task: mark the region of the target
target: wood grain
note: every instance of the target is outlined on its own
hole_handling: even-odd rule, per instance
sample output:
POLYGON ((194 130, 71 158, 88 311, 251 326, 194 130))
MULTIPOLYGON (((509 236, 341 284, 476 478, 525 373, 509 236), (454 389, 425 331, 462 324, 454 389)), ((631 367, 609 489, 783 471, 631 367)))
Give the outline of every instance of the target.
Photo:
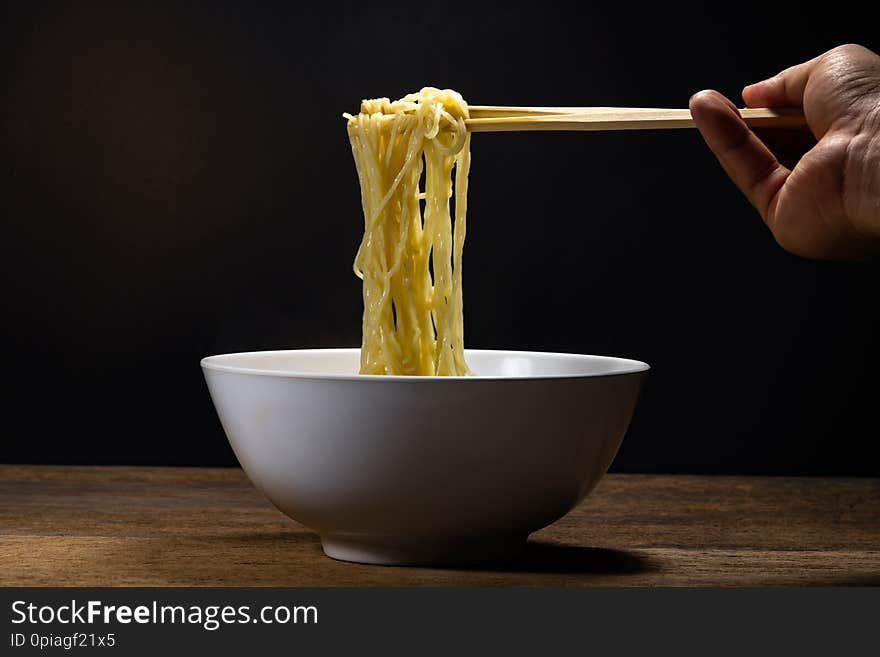
POLYGON ((517 563, 472 569, 393 568, 336 562, 323 555, 317 537, 273 508, 238 469, 15 466, 0 466, 0 585, 157 586, 466 585, 736 586, 753 585, 880 585, 880 479, 851 479, 609 475, 573 513, 532 536, 528 554, 517 563))

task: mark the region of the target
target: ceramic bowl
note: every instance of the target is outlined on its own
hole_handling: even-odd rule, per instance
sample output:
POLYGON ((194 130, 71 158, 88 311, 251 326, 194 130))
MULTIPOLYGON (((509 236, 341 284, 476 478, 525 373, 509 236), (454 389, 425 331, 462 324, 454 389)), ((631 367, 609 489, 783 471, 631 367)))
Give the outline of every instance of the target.
POLYGON ((285 514, 319 534, 325 554, 336 559, 377 564, 440 564, 489 561, 511 557, 524 547, 528 535, 562 517, 590 492, 614 460, 633 413, 649 365, 629 359, 572 354, 478 350, 465 350, 474 377, 419 377, 358 375, 359 349, 325 349, 253 352, 210 356, 201 363, 218 415, 238 460, 251 481, 285 514))

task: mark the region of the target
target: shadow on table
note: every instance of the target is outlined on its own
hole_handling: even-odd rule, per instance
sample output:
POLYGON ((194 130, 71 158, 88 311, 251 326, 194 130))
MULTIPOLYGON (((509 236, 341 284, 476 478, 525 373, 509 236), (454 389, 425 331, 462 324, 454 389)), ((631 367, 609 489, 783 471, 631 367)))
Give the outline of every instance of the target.
POLYGON ((835 587, 880 587, 880 574, 872 573, 857 573, 850 575, 836 575, 825 577, 820 576, 816 577, 814 581, 810 581, 805 585, 812 586, 835 587))
MULTIPOLYGON (((608 548, 568 545, 543 541, 529 540, 522 554, 503 561, 462 563, 428 567, 449 570, 524 573, 623 575, 654 573, 661 571, 659 563, 645 556, 629 551, 608 548)), ((250 534, 235 537, 236 541, 243 540, 259 552, 269 546, 275 547, 285 545, 316 554, 321 554, 320 538, 311 532, 271 532, 250 534)))
MULTIPOLYGON (((427 570, 497 573, 541 574, 611 576, 629 576, 660 573, 664 570, 658 560, 641 553, 609 548, 569 545, 537 540, 529 540, 523 553, 517 557, 502 561, 469 563, 443 566, 429 566, 427 570)), ((269 560, 281 564, 291 561, 299 563, 303 556, 323 558, 319 537, 311 532, 276 531, 270 532, 248 533, 222 539, 244 549, 237 554, 236 565, 246 567, 269 560)), ((817 570, 809 577, 787 577, 785 572, 772 572, 764 579, 744 573, 744 579, 731 578, 716 582, 707 581, 705 577, 691 585, 762 586, 805 586, 872 587, 880 586, 880 572, 826 573, 817 570)), ((652 579, 653 584, 663 584, 652 579)))
POLYGON ((494 565, 477 565, 475 569, 495 571, 570 574, 625 575, 659 572, 660 567, 659 563, 642 555, 622 550, 597 547, 567 545, 548 542, 529 540, 523 554, 515 559, 494 565))

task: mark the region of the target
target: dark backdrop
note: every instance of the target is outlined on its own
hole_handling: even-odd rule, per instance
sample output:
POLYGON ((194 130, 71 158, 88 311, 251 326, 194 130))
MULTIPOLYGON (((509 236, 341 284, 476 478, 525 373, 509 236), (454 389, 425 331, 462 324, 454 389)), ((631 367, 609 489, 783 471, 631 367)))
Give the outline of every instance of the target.
MULTIPOLYGON (((646 14, 630 3, 532 3, 495 9, 472 3, 440 3, 418 14, 390 3, 236 3, 168 9, 134 5, 97 8, 74 2, 48 9, 19 4, 4 15, 2 232, 4 428, 0 462, 183 464, 234 464, 198 367, 200 356, 236 350, 357 345, 360 337, 360 287, 350 268, 362 227, 357 184, 341 113, 355 110, 362 97, 402 95, 425 84, 454 87, 473 103, 684 107, 693 91, 712 86, 739 100, 740 87, 849 40, 878 49, 876 25, 851 15, 809 15, 803 2, 782 18, 729 6, 646 14)), ((880 473, 877 422, 880 265, 805 262, 782 251, 692 130, 636 133, 482 134, 474 137, 465 285, 466 341, 472 347, 570 351, 635 357, 654 366, 648 386, 614 469, 622 471, 867 474, 880 473)))

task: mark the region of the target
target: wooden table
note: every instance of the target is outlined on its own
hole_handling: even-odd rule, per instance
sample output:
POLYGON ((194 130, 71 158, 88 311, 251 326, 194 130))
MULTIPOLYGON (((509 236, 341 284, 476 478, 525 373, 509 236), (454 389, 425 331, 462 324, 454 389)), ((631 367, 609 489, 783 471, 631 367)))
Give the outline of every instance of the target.
POLYGON ((421 585, 687 585, 880 585, 880 479, 779 478, 611 475, 571 514, 534 535, 527 556, 516 564, 488 569, 442 569, 369 566, 333 561, 323 555, 317 536, 284 516, 256 491, 239 469, 110 467, 0 466, 0 585, 37 586, 49 585, 226 586, 421 585))

